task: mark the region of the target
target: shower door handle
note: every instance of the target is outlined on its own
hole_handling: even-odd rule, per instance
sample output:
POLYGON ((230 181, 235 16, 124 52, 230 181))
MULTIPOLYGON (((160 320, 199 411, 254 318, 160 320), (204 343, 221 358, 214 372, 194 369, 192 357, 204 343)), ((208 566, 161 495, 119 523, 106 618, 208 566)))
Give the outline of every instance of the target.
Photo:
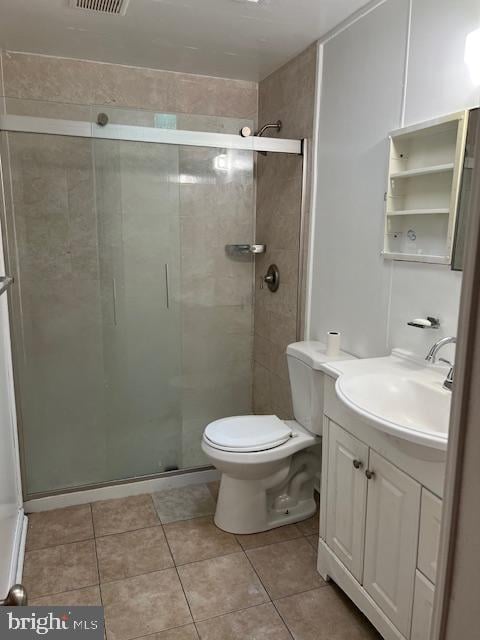
POLYGON ((115 326, 117 326, 117 301, 116 286, 116 282, 115 278, 112 278, 112 293, 113 315, 113 321, 115 326))
POLYGON ((169 273, 168 264, 164 264, 165 276, 165 293, 166 309, 168 310, 170 306, 169 282, 169 273))

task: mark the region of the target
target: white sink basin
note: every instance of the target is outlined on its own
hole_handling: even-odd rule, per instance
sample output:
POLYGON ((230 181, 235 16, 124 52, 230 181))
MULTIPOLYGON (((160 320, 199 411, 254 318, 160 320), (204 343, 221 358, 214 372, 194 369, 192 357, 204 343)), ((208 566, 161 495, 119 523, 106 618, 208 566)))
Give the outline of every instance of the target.
POLYGON ((395 436, 417 444, 443 450, 447 449, 451 398, 451 392, 442 387, 449 368, 433 366, 404 358, 394 352, 390 357, 332 363, 329 368, 337 373, 336 390, 337 395, 342 402, 376 428, 395 436))

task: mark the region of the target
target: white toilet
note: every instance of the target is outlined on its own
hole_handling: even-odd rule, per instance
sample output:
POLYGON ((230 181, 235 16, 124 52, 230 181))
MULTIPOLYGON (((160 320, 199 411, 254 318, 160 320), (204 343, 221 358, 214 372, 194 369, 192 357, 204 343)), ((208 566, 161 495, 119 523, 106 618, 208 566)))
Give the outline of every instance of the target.
POLYGON ((287 346, 287 357, 295 420, 285 422, 273 415, 253 415, 229 417, 212 422, 205 429, 202 441, 202 449, 210 461, 222 474, 215 516, 215 522, 218 527, 231 533, 246 534, 264 531, 310 517, 316 510, 314 495, 314 482, 320 470, 321 460, 320 448, 323 419, 323 374, 319 367, 327 361, 352 358, 343 352, 336 359, 325 356, 325 346, 318 342, 300 342, 287 346))

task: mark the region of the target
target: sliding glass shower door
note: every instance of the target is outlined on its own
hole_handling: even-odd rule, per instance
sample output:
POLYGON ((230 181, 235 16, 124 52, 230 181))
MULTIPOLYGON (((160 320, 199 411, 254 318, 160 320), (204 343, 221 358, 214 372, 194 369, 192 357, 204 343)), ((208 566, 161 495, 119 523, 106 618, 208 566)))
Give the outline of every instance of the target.
POLYGON ((253 262, 250 256, 235 258, 225 254, 225 244, 254 241, 254 210, 253 151, 248 151, 14 132, 2 135, 9 166, 11 200, 7 207, 5 226, 10 267, 16 283, 11 297, 14 360, 24 479, 27 497, 204 465, 200 444, 203 427, 212 419, 251 411, 253 262))
POLYGON ((174 146, 106 140, 93 140, 93 152, 99 257, 99 276, 101 295, 104 384, 105 479, 127 478, 179 468, 181 457, 181 434, 182 420, 180 387, 178 381, 181 377, 181 323, 179 292, 180 254, 179 217, 179 184, 171 177, 178 174, 178 149, 174 146))

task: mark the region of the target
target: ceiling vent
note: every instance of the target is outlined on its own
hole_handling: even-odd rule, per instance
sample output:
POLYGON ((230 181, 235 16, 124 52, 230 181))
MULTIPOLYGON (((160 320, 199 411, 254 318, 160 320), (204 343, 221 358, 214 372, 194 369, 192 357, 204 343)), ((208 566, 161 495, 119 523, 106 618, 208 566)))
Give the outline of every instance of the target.
POLYGON ((125 15, 130 0, 69 0, 70 7, 87 11, 115 15, 125 15))

